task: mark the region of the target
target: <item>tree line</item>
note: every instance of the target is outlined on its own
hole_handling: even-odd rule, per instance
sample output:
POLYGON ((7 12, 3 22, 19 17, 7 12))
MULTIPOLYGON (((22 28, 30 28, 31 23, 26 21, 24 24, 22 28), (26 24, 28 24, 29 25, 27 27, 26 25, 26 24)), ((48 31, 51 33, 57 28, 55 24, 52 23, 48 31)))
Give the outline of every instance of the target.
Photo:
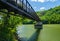
POLYGON ((53 8, 48 9, 50 10, 38 11, 37 13, 42 21, 44 25, 45 24, 60 24, 60 6, 57 6, 53 8))

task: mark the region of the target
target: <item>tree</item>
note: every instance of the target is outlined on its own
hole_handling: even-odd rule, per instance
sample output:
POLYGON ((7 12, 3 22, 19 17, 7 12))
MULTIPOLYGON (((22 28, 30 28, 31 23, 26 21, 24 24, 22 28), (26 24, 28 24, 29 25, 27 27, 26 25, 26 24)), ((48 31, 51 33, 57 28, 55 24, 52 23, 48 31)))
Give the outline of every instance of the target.
MULTIPOLYGON (((53 24, 60 23, 60 6, 56 6, 58 7, 50 8, 49 10, 41 11, 45 14, 39 16, 43 23, 47 24, 45 23, 53 24)), ((41 14, 43 13, 38 12, 37 14, 39 15, 39 13, 41 14)))
POLYGON ((18 37, 18 35, 16 34, 16 26, 21 23, 21 20, 22 18, 17 16, 9 15, 12 13, 8 12, 8 10, 5 9, 2 10, 2 12, 0 12, 0 14, 3 17, 1 19, 2 22, 0 22, 0 41, 16 41, 18 37), (17 35, 17 36, 16 36, 17 35), (17 37, 17 38, 16 38, 17 37))

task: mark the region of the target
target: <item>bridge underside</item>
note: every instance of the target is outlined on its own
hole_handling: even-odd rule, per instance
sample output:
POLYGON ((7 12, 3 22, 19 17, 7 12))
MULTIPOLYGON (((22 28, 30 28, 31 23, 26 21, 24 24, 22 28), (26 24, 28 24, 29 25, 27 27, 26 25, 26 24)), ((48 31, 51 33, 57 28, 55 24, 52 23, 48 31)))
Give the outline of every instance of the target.
POLYGON ((20 7, 20 10, 18 7, 11 4, 10 3, 3 0, 2 1, 0 0, 0 9, 6 9, 10 12, 14 12, 15 14, 13 15, 17 15, 18 14, 24 16, 28 18, 36 21, 40 21, 39 17, 35 14, 34 15, 32 11, 32 14, 31 14, 20 7))

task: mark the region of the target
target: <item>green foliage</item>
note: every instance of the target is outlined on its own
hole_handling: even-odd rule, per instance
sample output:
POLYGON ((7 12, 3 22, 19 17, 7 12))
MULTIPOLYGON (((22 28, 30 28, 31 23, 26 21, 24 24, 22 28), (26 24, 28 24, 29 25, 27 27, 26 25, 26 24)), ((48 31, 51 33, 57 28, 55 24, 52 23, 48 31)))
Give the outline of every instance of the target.
POLYGON ((16 26, 21 23, 22 20, 21 19, 23 18, 17 16, 10 15, 11 13, 8 12, 8 10, 5 9, 2 10, 3 12, 0 12, 0 17, 1 19, 0 19, 0 41, 15 41, 16 40, 16 35, 15 34, 16 32, 16 26), (5 13, 4 13, 5 12, 5 13))
POLYGON ((37 23, 35 21, 28 19, 24 17, 20 16, 16 15, 18 16, 10 15, 15 13, 13 12, 8 12, 8 10, 4 9, 2 9, 0 13, 0 41, 17 41, 17 37, 19 37, 15 35, 17 35, 16 32, 17 34, 16 28, 18 25, 23 24, 30 24, 37 23))
POLYGON ((60 6, 58 6, 54 8, 49 8, 51 9, 43 11, 41 12, 36 13, 39 15, 41 16, 39 16, 42 21, 42 22, 46 24, 46 23, 53 24, 59 24, 60 22, 60 6), (39 13, 40 13, 41 14, 39 14, 39 13))

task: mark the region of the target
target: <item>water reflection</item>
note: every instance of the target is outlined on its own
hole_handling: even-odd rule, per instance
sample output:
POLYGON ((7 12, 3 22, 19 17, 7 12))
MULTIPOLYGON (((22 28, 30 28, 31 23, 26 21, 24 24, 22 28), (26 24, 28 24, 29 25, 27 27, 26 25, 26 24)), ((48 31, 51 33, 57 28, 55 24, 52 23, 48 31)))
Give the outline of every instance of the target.
POLYGON ((24 33, 23 35, 24 31, 24 25, 20 26, 18 26, 17 31, 18 34, 22 36, 19 37, 23 37, 24 33))
POLYGON ((40 33, 40 29, 37 29, 35 33, 30 37, 28 41, 37 41, 38 39, 38 37, 40 33))
POLYGON ((21 41, 37 41, 40 31, 40 29, 37 30, 36 28, 35 30, 33 25, 21 25, 23 26, 18 26, 17 31, 17 32, 21 39, 21 41))

